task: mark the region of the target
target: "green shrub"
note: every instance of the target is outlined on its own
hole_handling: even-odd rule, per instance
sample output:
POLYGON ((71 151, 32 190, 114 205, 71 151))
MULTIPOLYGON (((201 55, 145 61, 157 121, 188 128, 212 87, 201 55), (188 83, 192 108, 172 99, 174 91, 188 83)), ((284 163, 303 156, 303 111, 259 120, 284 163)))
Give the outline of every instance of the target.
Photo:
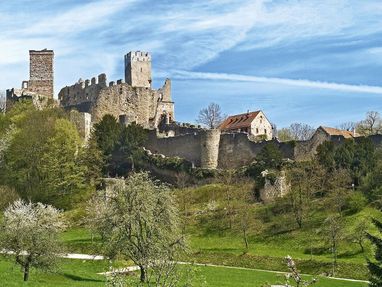
POLYGON ((346 202, 344 208, 347 214, 353 214, 358 212, 362 210, 367 204, 367 200, 363 194, 359 192, 353 192, 347 197, 346 202))

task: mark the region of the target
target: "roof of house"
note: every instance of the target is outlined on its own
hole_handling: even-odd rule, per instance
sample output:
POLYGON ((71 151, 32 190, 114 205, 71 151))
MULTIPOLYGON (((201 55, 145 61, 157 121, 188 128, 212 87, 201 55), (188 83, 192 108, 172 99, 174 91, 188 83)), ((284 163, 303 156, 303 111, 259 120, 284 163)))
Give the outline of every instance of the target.
POLYGON ((243 128, 250 127, 252 122, 257 116, 261 111, 256 111, 252 112, 247 113, 230 116, 223 121, 220 125, 219 128, 222 130, 230 130, 243 128))
POLYGON ((352 131, 336 129, 337 128, 326 127, 320 126, 321 129, 326 133, 331 136, 343 136, 345 138, 352 138, 356 136, 352 131))

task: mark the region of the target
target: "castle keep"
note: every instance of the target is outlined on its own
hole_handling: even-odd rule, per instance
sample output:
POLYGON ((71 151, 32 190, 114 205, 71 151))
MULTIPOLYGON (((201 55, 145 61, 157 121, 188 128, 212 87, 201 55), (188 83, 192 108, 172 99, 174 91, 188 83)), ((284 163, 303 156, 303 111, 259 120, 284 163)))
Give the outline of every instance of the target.
POLYGON ((14 89, 7 90, 6 94, 7 102, 7 107, 8 111, 12 107, 13 103, 21 99, 26 98, 31 99, 37 108, 42 108, 46 106, 49 100, 53 100, 54 92, 54 75, 53 64, 54 54, 53 50, 44 49, 39 51, 35 50, 29 50, 30 63, 29 72, 30 76, 28 81, 23 81, 20 89, 12 88, 14 89))
POLYGON ((153 129, 157 127, 162 120, 170 123, 174 121, 174 103, 171 98, 171 81, 167 78, 162 88, 156 90, 151 88, 151 56, 149 52, 131 52, 125 55, 125 81, 121 80, 108 82, 105 74, 101 74, 89 80, 80 80, 72 86, 65 87, 60 91, 58 96, 61 106, 68 110, 74 109, 91 114, 92 122, 99 122, 105 114, 111 114, 123 124, 128 124, 134 122, 141 125, 146 128, 153 129))
POLYGON ((32 50, 29 51, 30 57, 30 77, 29 81, 23 83, 23 88, 27 88, 28 90, 37 94, 48 96, 49 98, 53 98, 54 92, 54 81, 53 64, 54 52, 51 50, 45 50, 40 51, 32 50))

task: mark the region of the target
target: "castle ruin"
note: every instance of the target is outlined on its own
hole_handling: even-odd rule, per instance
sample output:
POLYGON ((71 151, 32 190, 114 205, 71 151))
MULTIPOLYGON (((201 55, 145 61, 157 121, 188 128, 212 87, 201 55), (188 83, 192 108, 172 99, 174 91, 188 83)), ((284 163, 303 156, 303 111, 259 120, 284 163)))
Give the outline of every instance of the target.
POLYGON ((6 95, 6 100, 7 110, 11 109, 12 105, 16 102, 24 98, 31 99, 36 107, 40 109, 45 107, 48 103, 53 101, 54 91, 54 71, 53 66, 54 54, 53 50, 43 49, 45 50, 30 50, 29 53, 30 60, 29 73, 29 81, 23 81, 20 89, 15 88, 7 90, 6 95))
POLYGON ((112 81, 108 83, 105 74, 100 74, 96 79, 95 77, 90 80, 80 80, 72 86, 64 87, 59 93, 58 98, 61 106, 67 110, 75 109, 81 112, 85 112, 91 114, 93 124, 101 120, 104 115, 111 114, 122 123, 127 125, 134 122, 148 129, 155 129, 162 120, 168 123, 174 122, 174 103, 171 97, 171 83, 170 79, 166 79, 163 87, 156 90, 151 88, 151 53, 138 51, 128 53, 125 57, 125 80, 112 81))
MULTIPOLYGON (((306 160, 314 155, 318 146, 325 141, 331 141, 337 144, 343 143, 347 138, 352 137, 351 133, 331 128, 320 127, 310 140, 302 141, 280 142, 272 136, 272 126, 261 111, 244 114, 236 115, 227 119, 226 124, 219 129, 205 129, 175 122, 174 111, 174 103, 171 97, 171 79, 166 79, 164 85, 158 89, 152 89, 151 56, 148 52, 136 51, 127 53, 124 57, 124 71, 125 79, 121 80, 108 82, 105 74, 101 74, 89 80, 80 80, 73 85, 62 88, 58 96, 59 105, 70 112, 69 118, 77 127, 81 135, 85 139, 89 138, 92 124, 99 121, 107 114, 114 116, 122 124, 136 123, 150 130, 148 140, 145 147, 151 154, 160 154, 166 157, 179 157, 191 162, 192 166, 210 169, 220 168, 224 169, 235 168, 247 165, 253 162, 261 150, 268 144, 274 144, 281 152, 284 158, 300 161, 306 160), (266 140, 257 140, 259 135, 265 135, 266 140)), ((23 82, 21 89, 15 89, 7 90, 7 110, 11 109, 14 102, 26 98, 31 99, 37 108, 45 108, 49 101, 53 101, 53 59, 54 55, 53 51, 44 49, 40 51, 30 50, 30 80, 23 82)), ((376 144, 382 144, 382 134, 369 137, 376 144)), ((359 140, 354 134, 354 140, 359 140)))

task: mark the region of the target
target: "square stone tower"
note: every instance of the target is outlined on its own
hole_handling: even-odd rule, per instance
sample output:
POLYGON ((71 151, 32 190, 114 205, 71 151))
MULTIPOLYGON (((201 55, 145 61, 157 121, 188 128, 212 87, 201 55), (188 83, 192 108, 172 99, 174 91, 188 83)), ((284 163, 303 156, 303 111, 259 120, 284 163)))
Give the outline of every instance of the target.
POLYGON ((142 87, 151 88, 151 84, 152 80, 151 75, 151 54, 147 52, 137 51, 132 51, 125 55, 125 82, 130 85, 134 87, 142 87))
POLYGON ((54 77, 53 62, 54 54, 53 50, 44 49, 40 51, 34 50, 29 50, 30 60, 30 76, 27 87, 29 91, 33 92, 53 98, 54 92, 54 77))

